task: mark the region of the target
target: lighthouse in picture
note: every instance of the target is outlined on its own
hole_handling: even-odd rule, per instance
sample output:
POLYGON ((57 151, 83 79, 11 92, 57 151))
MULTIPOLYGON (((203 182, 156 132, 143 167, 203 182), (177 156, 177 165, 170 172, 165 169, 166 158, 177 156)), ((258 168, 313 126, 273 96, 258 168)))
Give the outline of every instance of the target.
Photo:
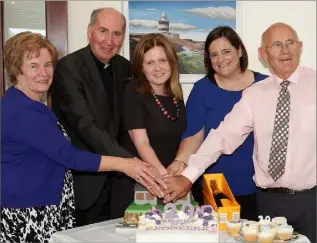
POLYGON ((159 19, 158 32, 164 33, 164 32, 166 33, 167 32, 168 34, 169 30, 169 20, 168 20, 166 15, 163 11, 160 21, 159 19))

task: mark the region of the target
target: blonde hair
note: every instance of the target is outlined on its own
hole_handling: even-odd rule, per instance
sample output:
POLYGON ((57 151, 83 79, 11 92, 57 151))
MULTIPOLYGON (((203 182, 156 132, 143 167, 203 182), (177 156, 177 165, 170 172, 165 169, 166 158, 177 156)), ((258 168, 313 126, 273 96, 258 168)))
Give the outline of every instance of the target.
POLYGON ((134 76, 138 82, 138 91, 142 94, 146 93, 151 92, 151 87, 142 70, 144 58, 145 53, 156 46, 160 46, 164 49, 167 59, 171 69, 171 75, 169 79, 166 83, 166 91, 168 95, 179 100, 183 100, 183 95, 181 86, 179 82, 179 68, 177 54, 175 49, 170 41, 164 35, 156 33, 153 33, 143 36, 135 47, 132 63, 132 68, 134 76))
POLYGON ((26 32, 22 32, 15 35, 7 40, 4 47, 4 68, 5 66, 10 81, 13 85, 17 83, 17 76, 22 74, 22 70, 23 60, 25 56, 30 57, 34 52, 38 57, 42 48, 47 49, 51 56, 52 60, 53 67, 55 67, 58 57, 58 53, 56 49, 52 43, 40 34, 27 31, 26 32))

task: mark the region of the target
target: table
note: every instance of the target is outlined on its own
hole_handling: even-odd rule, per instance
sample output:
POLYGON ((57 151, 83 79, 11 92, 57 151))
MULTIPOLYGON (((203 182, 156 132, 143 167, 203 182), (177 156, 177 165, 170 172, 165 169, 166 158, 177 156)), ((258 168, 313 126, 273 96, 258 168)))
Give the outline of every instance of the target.
MULTIPOLYGON (((121 234, 115 233, 115 225, 121 221, 121 219, 115 219, 113 220, 106 221, 99 223, 93 224, 72 229, 64 231, 54 233, 51 238, 49 243, 73 243, 96 242, 110 242, 114 243, 121 242, 135 242, 135 233, 127 233, 121 234)), ((232 238, 228 236, 226 231, 220 231, 220 242, 230 242, 234 243, 238 242, 232 238)), ((294 243, 311 243, 306 236, 300 235, 298 239, 290 242, 294 243)))

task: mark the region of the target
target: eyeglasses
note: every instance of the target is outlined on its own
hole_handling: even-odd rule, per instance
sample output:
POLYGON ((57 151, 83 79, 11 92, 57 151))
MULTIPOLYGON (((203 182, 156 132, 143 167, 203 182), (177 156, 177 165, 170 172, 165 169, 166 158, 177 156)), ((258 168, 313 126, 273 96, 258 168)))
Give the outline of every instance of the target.
POLYGON ((279 41, 274 42, 272 45, 269 46, 265 46, 263 47, 270 48, 275 52, 279 52, 283 50, 281 49, 285 49, 283 48, 286 47, 290 50, 294 50, 298 45, 298 41, 294 40, 288 40, 284 42, 284 45, 283 42, 279 41))

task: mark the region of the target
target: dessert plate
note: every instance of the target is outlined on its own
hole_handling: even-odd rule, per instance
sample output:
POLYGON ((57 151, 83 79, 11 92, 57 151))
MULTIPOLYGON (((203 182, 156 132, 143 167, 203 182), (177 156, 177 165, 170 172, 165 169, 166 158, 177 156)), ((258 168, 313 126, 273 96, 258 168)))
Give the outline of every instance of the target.
MULTIPOLYGON (((286 243, 294 241, 298 239, 300 235, 300 234, 294 231, 292 235, 292 238, 288 240, 280 240, 278 236, 276 236, 275 241, 274 239, 273 243, 284 243, 282 242, 286 243)), ((238 242, 245 243, 253 243, 251 242, 246 242, 243 236, 241 231, 239 235, 230 236, 238 242)), ((254 243, 259 243, 259 241, 255 241, 254 243)))

